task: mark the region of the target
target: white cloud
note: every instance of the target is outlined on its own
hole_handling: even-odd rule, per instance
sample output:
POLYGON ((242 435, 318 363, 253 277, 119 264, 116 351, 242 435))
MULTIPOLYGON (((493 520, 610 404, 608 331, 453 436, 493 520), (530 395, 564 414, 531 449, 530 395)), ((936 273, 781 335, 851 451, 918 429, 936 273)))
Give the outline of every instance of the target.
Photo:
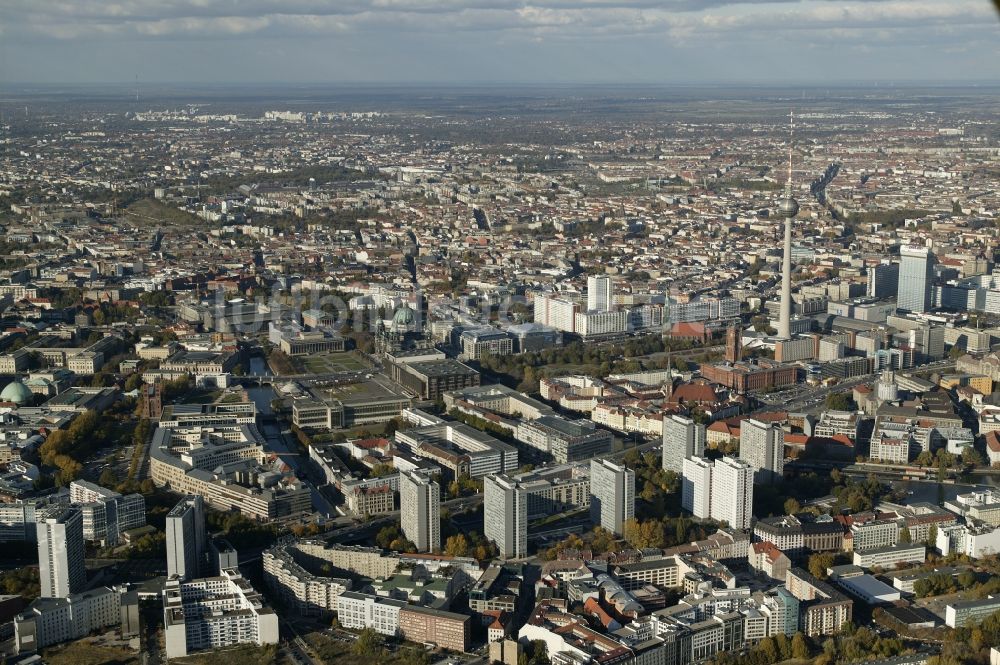
POLYGON ((988 0, 855 1, 847 4, 820 0, 323 0, 96 0, 5 0, 0 22, 12 35, 22 32, 59 38, 83 37, 87 34, 198 37, 215 32, 221 36, 299 29, 314 33, 330 30, 360 29, 381 32, 412 30, 439 32, 458 30, 526 30, 533 34, 546 30, 570 31, 562 37, 591 33, 707 30, 711 31, 765 26, 778 30, 816 26, 861 27, 882 22, 931 24, 942 21, 965 23, 981 22, 992 14, 988 0))
MULTIPOLYGON (((408 66, 440 76, 451 67, 464 74, 486 65, 515 79, 535 63, 523 61, 525 52, 558 59, 557 63, 539 63, 538 71, 574 74, 591 71, 630 72, 633 62, 667 56, 687 57, 689 61, 642 65, 645 71, 672 66, 685 73, 710 68, 722 79, 741 69, 772 71, 793 53, 811 53, 810 71, 835 60, 833 71, 848 71, 844 56, 893 52, 900 71, 912 71, 917 79, 932 65, 942 72, 940 53, 985 53, 976 63, 985 77, 998 73, 995 15, 988 0, 594 0, 0 0, 0 50, 8 44, 7 75, 23 81, 27 68, 17 58, 46 57, 46 50, 78 49, 84 59, 95 42, 111 54, 118 43, 128 43, 119 52, 133 52, 135 45, 159 50, 156 57, 167 56, 166 68, 178 55, 171 41, 195 42, 203 52, 231 56, 238 65, 255 45, 266 41, 286 54, 281 58, 323 62, 328 54, 350 54, 351 59, 374 61, 395 81, 408 66), (402 43, 421 51, 408 53, 402 43)), ((349 62, 343 71, 364 72, 367 65, 349 62)), ((805 61, 787 66, 804 70, 805 61)))

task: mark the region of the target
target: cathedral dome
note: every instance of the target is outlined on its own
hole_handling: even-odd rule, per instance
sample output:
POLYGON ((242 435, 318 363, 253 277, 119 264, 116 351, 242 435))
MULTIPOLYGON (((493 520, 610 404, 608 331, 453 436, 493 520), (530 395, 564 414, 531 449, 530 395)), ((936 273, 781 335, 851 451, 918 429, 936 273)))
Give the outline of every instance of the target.
POLYGON ((408 328, 413 326, 415 322, 415 316, 413 310, 405 302, 395 313, 392 322, 395 329, 408 328))

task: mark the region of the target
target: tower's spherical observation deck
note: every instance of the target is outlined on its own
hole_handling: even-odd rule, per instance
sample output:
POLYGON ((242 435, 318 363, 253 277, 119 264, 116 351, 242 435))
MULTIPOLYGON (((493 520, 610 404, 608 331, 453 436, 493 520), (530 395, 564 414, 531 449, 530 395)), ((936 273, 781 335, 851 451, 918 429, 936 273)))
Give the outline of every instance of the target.
POLYGON ((786 218, 793 218, 799 213, 799 204, 791 195, 780 200, 778 206, 778 210, 781 215, 786 218))

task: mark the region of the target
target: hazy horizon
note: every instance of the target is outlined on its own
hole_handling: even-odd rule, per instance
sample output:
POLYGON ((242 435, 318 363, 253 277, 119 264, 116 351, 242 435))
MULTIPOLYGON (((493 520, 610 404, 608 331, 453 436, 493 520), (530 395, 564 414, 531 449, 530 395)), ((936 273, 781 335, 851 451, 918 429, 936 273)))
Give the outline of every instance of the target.
POLYGON ((523 85, 594 84, 658 85, 808 82, 895 83, 1000 81, 1000 43, 996 13, 990 0, 855 0, 851 2, 804 0, 323 0, 132 0, 125 2, 34 0, 8 0, 0 11, 0 83, 17 84, 146 83, 231 84, 442 84, 523 85))

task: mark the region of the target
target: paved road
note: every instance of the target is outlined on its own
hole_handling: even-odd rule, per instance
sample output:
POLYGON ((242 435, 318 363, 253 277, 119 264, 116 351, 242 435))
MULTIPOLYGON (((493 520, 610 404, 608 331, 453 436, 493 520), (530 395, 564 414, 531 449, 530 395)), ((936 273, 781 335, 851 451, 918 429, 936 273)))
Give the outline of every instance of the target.
POLYGON ((294 652, 298 661, 304 662, 308 665, 322 665, 323 661, 316 656, 306 642, 289 622, 282 619, 281 626, 292 636, 288 645, 290 650, 294 652))
POLYGON ((337 372, 317 373, 250 375, 236 377, 240 382, 262 385, 300 380, 316 382, 356 381, 364 378, 368 375, 379 373, 382 369, 381 364, 361 370, 337 372))

